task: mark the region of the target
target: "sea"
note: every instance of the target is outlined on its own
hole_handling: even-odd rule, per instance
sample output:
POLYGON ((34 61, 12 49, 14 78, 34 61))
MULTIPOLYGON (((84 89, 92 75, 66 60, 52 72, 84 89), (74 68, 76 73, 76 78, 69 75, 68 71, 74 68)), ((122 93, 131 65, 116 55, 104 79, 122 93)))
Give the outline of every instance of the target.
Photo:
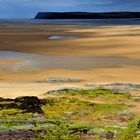
POLYGON ((135 19, 137 18, 131 19, 127 19, 128 18, 124 19, 0 19, 0 24, 15 24, 13 25, 18 24, 47 24, 51 25, 64 24, 80 24, 85 25, 83 24, 89 25, 87 24, 91 25, 89 24, 96 25, 106 25, 104 26, 110 25, 108 26, 113 25, 140 25, 140 19, 135 19))

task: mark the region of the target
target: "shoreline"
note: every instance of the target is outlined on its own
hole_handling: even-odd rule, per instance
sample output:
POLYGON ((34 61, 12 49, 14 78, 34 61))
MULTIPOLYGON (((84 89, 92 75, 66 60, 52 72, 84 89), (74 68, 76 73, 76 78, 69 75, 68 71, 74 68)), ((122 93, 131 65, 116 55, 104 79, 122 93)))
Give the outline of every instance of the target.
POLYGON ((109 83, 9 83, 9 82, 7 83, 3 82, 5 83, 0 82, 0 97, 5 98, 13 98, 11 99, 21 96, 36 96, 42 99, 46 97, 45 93, 53 91, 55 91, 63 89, 79 89, 84 90, 100 88, 102 87, 105 88, 125 90, 131 91, 133 94, 140 95, 140 88, 138 86, 140 83, 129 83, 125 82, 109 83), (118 84, 121 86, 114 85, 112 84, 118 84), (134 86, 137 85, 137 87, 134 86))

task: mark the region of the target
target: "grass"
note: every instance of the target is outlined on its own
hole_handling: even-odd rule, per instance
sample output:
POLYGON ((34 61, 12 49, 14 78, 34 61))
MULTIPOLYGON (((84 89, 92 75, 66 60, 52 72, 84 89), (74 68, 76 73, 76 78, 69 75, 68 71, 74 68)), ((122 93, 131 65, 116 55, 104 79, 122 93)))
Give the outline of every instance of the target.
MULTIPOLYGON (((131 112, 130 110, 133 106, 131 105, 136 102, 130 93, 117 93, 116 90, 100 89, 95 89, 91 90, 67 90, 62 94, 50 94, 46 96, 45 102, 42 106, 43 114, 26 113, 23 110, 11 108, 3 109, 0 110, 0 125, 5 127, 0 127, 0 131, 3 130, 14 130, 15 126, 32 125, 31 130, 37 132, 39 131, 38 136, 35 140, 80 140, 85 139, 92 138, 96 140, 100 139, 101 135, 102 134, 106 135, 109 131, 113 132, 116 136, 115 140, 139 140, 140 136, 135 134, 136 131, 140 131, 137 125, 139 121, 139 117, 138 113, 131 112), (25 122, 19 121, 17 120, 25 120, 25 122), (9 121, 7 123, 4 121, 9 121)), ((9 101, 4 102, 0 101, 0 104, 8 104, 11 102, 9 101)))

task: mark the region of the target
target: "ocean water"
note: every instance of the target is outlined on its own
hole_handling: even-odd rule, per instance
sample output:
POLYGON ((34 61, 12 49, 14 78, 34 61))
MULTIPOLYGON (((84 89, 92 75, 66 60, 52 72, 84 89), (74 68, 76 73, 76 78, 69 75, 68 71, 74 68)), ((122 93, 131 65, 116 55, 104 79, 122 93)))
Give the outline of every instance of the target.
POLYGON ((54 24, 52 25, 63 24, 71 24, 69 25, 74 24, 74 25, 76 24, 80 24, 85 25, 83 24, 89 25, 87 24, 96 25, 107 25, 105 26, 110 25, 108 26, 113 25, 140 25, 140 19, 76 19, 78 20, 74 19, 50 19, 52 20, 46 19, 0 19, 0 25, 5 24, 15 24, 13 25, 18 24, 44 24, 42 25, 47 24, 51 25, 54 24))

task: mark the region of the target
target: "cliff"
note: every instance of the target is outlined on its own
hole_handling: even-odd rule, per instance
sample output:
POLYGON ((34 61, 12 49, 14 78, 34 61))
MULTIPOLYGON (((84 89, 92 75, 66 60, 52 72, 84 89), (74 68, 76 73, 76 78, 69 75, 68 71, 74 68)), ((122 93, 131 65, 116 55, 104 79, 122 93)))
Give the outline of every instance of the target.
POLYGON ((100 19, 115 18, 113 19, 120 18, 140 18, 140 12, 111 12, 101 13, 97 13, 81 12, 39 12, 35 17, 35 19, 100 19))

